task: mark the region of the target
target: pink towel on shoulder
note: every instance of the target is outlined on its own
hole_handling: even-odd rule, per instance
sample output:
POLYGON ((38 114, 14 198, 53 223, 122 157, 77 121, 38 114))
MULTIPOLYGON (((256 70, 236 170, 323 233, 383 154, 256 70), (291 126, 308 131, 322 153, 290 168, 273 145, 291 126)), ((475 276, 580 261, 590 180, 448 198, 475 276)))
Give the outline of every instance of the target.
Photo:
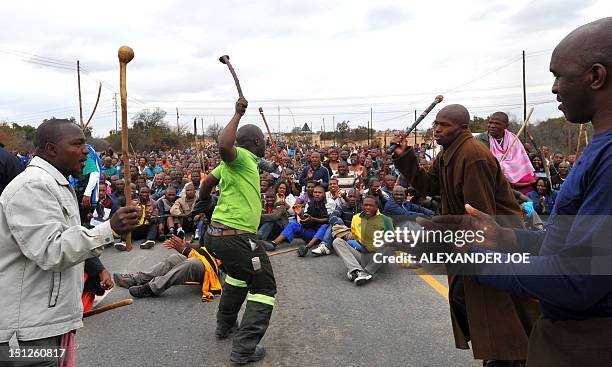
POLYGON ((494 137, 489 136, 489 140, 490 150, 499 162, 504 174, 510 183, 518 183, 523 177, 533 175, 535 171, 525 150, 520 140, 516 141, 503 161, 501 160, 509 146, 515 140, 516 135, 506 129, 502 148, 494 137))

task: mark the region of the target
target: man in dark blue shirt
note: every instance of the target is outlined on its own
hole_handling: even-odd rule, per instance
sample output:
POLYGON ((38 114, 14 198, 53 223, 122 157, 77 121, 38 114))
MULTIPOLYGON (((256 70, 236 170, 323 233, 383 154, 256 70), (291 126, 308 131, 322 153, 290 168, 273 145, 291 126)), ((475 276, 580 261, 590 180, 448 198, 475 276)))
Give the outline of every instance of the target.
POLYGON ((310 164, 304 167, 299 179, 300 186, 304 187, 308 181, 312 180, 325 189, 327 189, 329 179, 330 175, 328 171, 325 167, 321 165, 321 160, 319 152, 313 152, 310 157, 310 164))
POLYGON ((23 171, 24 167, 21 161, 17 157, 10 153, 5 150, 3 145, 0 146, 0 195, 4 189, 13 178, 23 171))
POLYGON ((393 197, 386 202, 382 213, 388 216, 407 216, 413 220, 417 217, 427 217, 432 216, 434 212, 419 205, 406 200, 406 195, 405 188, 398 185, 393 188, 392 193, 393 197))
MULTIPOLYGON (((475 282, 520 296, 536 298, 540 301, 542 317, 535 325, 530 336, 527 362, 529 366, 603 366, 612 364, 612 108, 612 37, 612 18, 605 18, 575 29, 553 51, 549 68, 556 78, 552 90, 560 104, 559 108, 572 123, 592 123, 595 134, 562 185, 545 232, 500 228, 491 218, 466 204, 466 211, 472 218, 472 228, 484 230, 486 234, 485 247, 507 251, 532 245, 533 252, 528 262, 504 263, 512 254, 501 253, 501 263, 471 264, 471 277, 475 282)), ((469 252, 491 252, 473 247, 469 252)), ((442 217, 435 222, 446 221, 442 217)))

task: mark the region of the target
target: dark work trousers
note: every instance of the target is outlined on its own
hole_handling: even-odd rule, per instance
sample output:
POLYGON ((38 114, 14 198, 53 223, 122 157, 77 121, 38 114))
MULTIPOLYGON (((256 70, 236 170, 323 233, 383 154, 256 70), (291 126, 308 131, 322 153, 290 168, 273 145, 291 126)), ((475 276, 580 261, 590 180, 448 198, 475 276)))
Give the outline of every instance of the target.
POLYGON ((153 224, 146 224, 134 228, 132 231, 132 239, 135 240, 143 239, 156 241, 157 235, 157 225, 153 224))
MULTIPOLYGON (((276 285, 272 267, 266 252, 256 239, 256 234, 243 234, 227 236, 212 236, 207 231, 204 242, 215 257, 221 260, 226 272, 226 276, 217 316, 217 330, 226 331, 235 325, 240 308, 246 297, 247 303, 246 308, 238 330, 233 338, 232 353, 245 354, 252 354, 267 330, 275 301, 276 285), (259 258, 260 269, 255 271, 253 263, 253 258, 259 258)), ((209 231, 215 230, 209 227, 209 231)))

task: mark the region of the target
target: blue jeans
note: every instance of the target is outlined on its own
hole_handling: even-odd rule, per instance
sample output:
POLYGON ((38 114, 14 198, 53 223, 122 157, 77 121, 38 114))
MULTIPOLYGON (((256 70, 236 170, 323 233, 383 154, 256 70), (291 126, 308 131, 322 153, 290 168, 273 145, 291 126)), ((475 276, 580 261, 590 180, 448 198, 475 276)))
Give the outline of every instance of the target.
POLYGON ((286 228, 281 233, 286 237, 288 242, 292 242, 295 237, 301 238, 307 242, 309 242, 315 237, 320 240, 323 240, 326 231, 329 226, 326 224, 322 225, 317 229, 310 227, 306 227, 296 222, 290 222, 286 228))
POLYGON ((332 250, 333 248, 332 227, 337 224, 342 225, 344 225, 344 223, 340 218, 335 217, 331 218, 330 217, 330 222, 326 231, 322 239, 322 243, 329 249, 332 250))
POLYGON ((271 240, 275 239, 278 235, 283 229, 283 228, 279 221, 274 221, 272 222, 265 222, 260 225, 257 235, 263 240, 271 240))

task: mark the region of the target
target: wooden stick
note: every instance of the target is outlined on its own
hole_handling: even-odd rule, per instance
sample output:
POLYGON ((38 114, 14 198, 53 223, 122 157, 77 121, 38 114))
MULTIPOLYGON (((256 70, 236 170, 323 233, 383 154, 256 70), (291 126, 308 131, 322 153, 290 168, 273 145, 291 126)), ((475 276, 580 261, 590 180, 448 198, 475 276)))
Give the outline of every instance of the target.
POLYGON ((99 87, 96 101, 90 116, 85 124, 84 129, 84 130, 87 129, 88 126, 97 108, 101 94, 102 83, 100 81, 99 83, 99 87))
POLYGON ((117 308, 133 304, 133 299, 126 299, 121 301, 113 303, 94 309, 91 310, 83 314, 83 318, 85 318, 98 314, 117 308))
POLYGON ((532 106, 521 128, 517 134, 516 134, 515 138, 509 146, 508 148, 502 157, 500 161, 503 161, 509 153, 511 148, 516 142, 528 123, 529 120, 534 110, 534 109, 532 106))
POLYGON ((578 156, 580 145, 581 138, 583 130, 583 124, 580 124, 579 133, 577 140, 576 153, 576 157, 578 156))
POLYGON ((185 285, 200 285, 203 283, 192 281, 186 281, 182 284, 185 285))
POLYGON ((243 94, 238 78, 232 65, 229 60, 229 56, 228 55, 224 55, 219 58, 220 63, 226 64, 234 80, 239 96, 239 98, 244 98, 243 94))
MULTIPOLYGON (((134 52, 130 47, 126 46, 119 47, 118 55, 120 66, 120 85, 122 128, 121 136, 122 148, 122 154, 124 166, 124 193, 126 200, 126 206, 131 204, 131 178, 129 168, 128 130, 127 111, 126 69, 126 65, 134 58, 134 52)), ((132 243, 131 232, 127 234, 126 243, 126 247, 127 251, 131 251, 132 247, 132 243)))
POLYGON ((193 122, 194 126, 195 148, 199 164, 202 171, 204 170, 204 167, 202 161, 202 157, 201 157, 198 145, 198 141, 197 124, 197 119, 195 116, 193 122))
POLYGON ((273 252, 268 255, 269 257, 286 253, 292 252, 297 250, 299 248, 297 247, 290 247, 292 248, 288 248, 276 251, 273 252))

